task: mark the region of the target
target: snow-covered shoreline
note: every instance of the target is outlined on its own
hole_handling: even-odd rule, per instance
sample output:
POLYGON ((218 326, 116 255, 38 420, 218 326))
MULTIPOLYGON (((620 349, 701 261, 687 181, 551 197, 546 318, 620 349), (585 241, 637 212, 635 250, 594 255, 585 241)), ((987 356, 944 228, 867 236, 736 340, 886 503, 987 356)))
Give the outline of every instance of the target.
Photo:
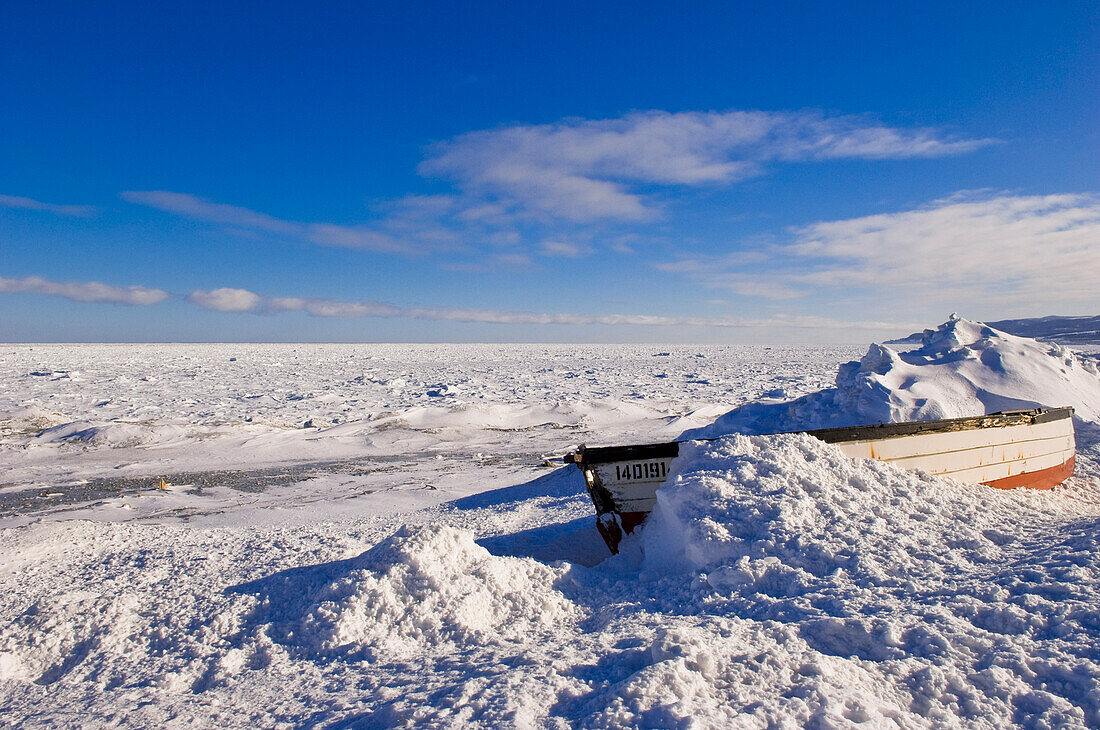
MULTIPOLYGON (((1093 537, 1100 526, 1100 423, 1078 417, 1078 474, 1052 493, 1002 492, 852 459, 806 436, 736 436, 686 450, 648 525, 610 559, 593 526, 594 513, 576 468, 544 466, 540 459, 576 444, 666 440, 710 423, 734 406, 795 400, 835 384, 839 364, 863 354, 863 349, 468 346, 34 346, 0 347, 0 465, 7 475, 0 493, 27 495, 28 504, 0 520, 0 721, 25 726, 389 727, 393 726, 648 727, 1005 727, 1088 727, 1100 722, 1100 564, 1093 537), (85 504, 40 495, 82 486, 107 489, 85 504), (195 483, 198 466, 240 476, 212 486, 195 483)), ((920 398, 953 391, 891 381, 914 363, 865 359, 864 375, 920 398)), ((1094 399, 1085 364, 1068 366, 1062 359, 1085 401, 1094 399)), ((928 359, 949 369, 984 362, 980 357, 928 359)), ((997 379, 963 372, 990 393, 997 379)))

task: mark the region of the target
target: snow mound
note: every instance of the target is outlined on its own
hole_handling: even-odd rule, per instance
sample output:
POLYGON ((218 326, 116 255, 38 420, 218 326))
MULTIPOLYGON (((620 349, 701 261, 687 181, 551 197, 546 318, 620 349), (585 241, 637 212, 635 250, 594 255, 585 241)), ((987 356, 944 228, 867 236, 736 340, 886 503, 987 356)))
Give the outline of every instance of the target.
POLYGON ((652 407, 623 400, 603 398, 581 403, 545 405, 498 404, 482 405, 459 403, 447 406, 420 406, 362 423, 351 424, 346 428, 328 429, 330 434, 343 431, 400 427, 418 429, 480 429, 500 431, 520 431, 546 427, 554 428, 605 427, 654 417, 655 412, 652 407))
POLYGON ((935 329, 925 330, 920 347, 903 353, 881 344, 872 344, 862 359, 839 366, 834 386, 789 402, 753 402, 727 413, 708 426, 683 432, 683 439, 711 438, 732 433, 760 434, 879 423, 942 419, 1037 407, 1074 406, 1077 416, 1088 421, 1100 421, 1100 374, 1095 363, 1060 345, 1014 336, 977 322, 955 317, 935 329))
POLYGON ((1034 520, 1049 519, 1064 499, 1036 492, 1007 492, 944 480, 877 461, 848 458, 837 448, 804 434, 737 436, 704 444, 686 445, 675 477, 657 492, 658 503, 644 532, 648 565, 714 571, 707 579, 723 586, 752 585, 786 593, 796 592, 812 582, 842 573, 854 580, 879 583, 969 568, 999 560, 1004 546, 1016 538, 999 532, 992 526, 1019 519, 1022 512, 1034 520))
POLYGON ((0 409, 0 439, 14 437, 28 437, 39 433, 46 429, 64 422, 64 417, 57 413, 34 405, 28 405, 9 410, 0 409))
POLYGON ((549 566, 528 558, 495 557, 474 542, 473 533, 443 525, 405 526, 354 560, 351 572, 326 586, 320 594, 317 606, 304 618, 302 630, 316 651, 361 654, 372 660, 401 658, 431 650, 505 642, 529 641, 531 637, 577 620, 578 609, 554 587, 566 568, 549 566))
POLYGON ((79 447, 99 447, 122 448, 150 444, 160 445, 185 441, 188 435, 188 429, 179 425, 124 422, 89 421, 77 421, 61 424, 47 428, 27 442, 34 445, 57 444, 79 447))
MULTIPOLYGON (((1049 493, 993 490, 905 471, 881 462, 848 459, 837 449, 805 435, 741 436, 687 447, 676 475, 658 491, 658 504, 637 541, 644 549, 643 573, 651 580, 695 579, 692 589, 665 590, 664 597, 680 616, 702 615, 752 621, 774 641, 756 643, 762 655, 805 676, 775 679, 802 685, 800 697, 818 696, 841 725, 858 717, 837 715, 836 700, 847 701, 836 679, 844 670, 863 719, 893 718, 903 726, 964 725, 968 722, 1039 727, 1094 726, 1100 719, 1100 649, 1096 641, 1092 591, 1100 571, 1092 535, 1097 523, 1097 503, 1072 486, 1049 493), (869 697, 883 700, 868 717, 869 697)), ((678 663, 679 685, 715 689, 715 676, 731 672, 725 661, 704 650, 720 641, 711 627, 685 628, 684 651, 696 658, 678 663)), ((679 710, 688 716, 717 718, 722 705, 697 696, 679 710)), ((728 707, 741 688, 718 693, 728 707)), ((776 708, 788 720, 796 708, 776 708)))

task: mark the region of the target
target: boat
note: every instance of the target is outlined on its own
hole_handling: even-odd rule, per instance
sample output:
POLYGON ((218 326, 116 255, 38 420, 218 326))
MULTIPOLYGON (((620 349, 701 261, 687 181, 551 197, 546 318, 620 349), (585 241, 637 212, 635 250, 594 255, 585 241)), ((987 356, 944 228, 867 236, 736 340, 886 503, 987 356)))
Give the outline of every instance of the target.
MULTIPOLYGON (((1021 488, 1050 489, 1072 476, 1076 462, 1072 407, 1006 411, 971 417, 798 431, 835 445, 848 457, 874 459, 956 480, 1003 489, 1021 488)), ((618 552, 618 543, 642 524, 656 503, 656 491, 673 471, 682 441, 664 443, 590 448, 581 445, 576 452, 565 455, 565 463, 575 463, 582 472, 597 513, 597 528, 613 554, 618 552)))

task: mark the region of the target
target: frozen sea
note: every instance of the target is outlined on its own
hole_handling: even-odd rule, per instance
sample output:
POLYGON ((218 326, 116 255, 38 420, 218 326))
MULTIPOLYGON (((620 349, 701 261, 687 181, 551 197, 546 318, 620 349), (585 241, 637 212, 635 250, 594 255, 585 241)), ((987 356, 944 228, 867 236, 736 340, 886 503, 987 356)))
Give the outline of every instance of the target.
MULTIPOLYGON (((862 357, 867 347, 240 344, 0 345, 0 724, 28 727, 624 727, 1086 727, 1100 724, 1100 567, 1094 537, 1100 527, 1100 425, 1079 418, 1076 478, 1050 493, 1001 492, 845 458, 805 436, 737 436, 689 456, 651 523, 612 559, 599 539, 579 472, 559 460, 572 447, 667 440, 707 426, 738 405, 792 400, 833 385, 840 363, 862 357)), ((1088 360, 1043 349, 1039 355, 1072 373, 1076 399, 1095 400, 1088 360)))

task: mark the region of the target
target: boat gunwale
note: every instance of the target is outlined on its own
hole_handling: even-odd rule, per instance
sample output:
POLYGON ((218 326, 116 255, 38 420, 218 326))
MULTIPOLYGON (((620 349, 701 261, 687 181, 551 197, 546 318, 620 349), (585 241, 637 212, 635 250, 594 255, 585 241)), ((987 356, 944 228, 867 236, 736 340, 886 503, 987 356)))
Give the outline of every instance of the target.
MULTIPOLYGON (((1073 417, 1074 409, 1069 406, 996 412, 985 415, 927 421, 914 421, 795 431, 761 435, 807 434, 827 443, 835 444, 857 441, 870 441, 909 436, 1027 425, 1037 425, 1073 417)), ((639 445, 596 447, 581 445, 576 452, 566 455, 566 461, 582 466, 646 459, 672 458, 679 456, 679 444, 695 441, 709 442, 728 438, 738 434, 729 434, 716 437, 639 445)))
POLYGON ((1024 425, 1037 425, 1072 417, 1074 409, 1068 406, 1053 408, 1039 408, 1024 410, 1006 411, 983 415, 930 421, 915 421, 800 431, 791 433, 805 433, 828 443, 840 443, 852 441, 873 440, 911 435, 952 432, 1024 425))

